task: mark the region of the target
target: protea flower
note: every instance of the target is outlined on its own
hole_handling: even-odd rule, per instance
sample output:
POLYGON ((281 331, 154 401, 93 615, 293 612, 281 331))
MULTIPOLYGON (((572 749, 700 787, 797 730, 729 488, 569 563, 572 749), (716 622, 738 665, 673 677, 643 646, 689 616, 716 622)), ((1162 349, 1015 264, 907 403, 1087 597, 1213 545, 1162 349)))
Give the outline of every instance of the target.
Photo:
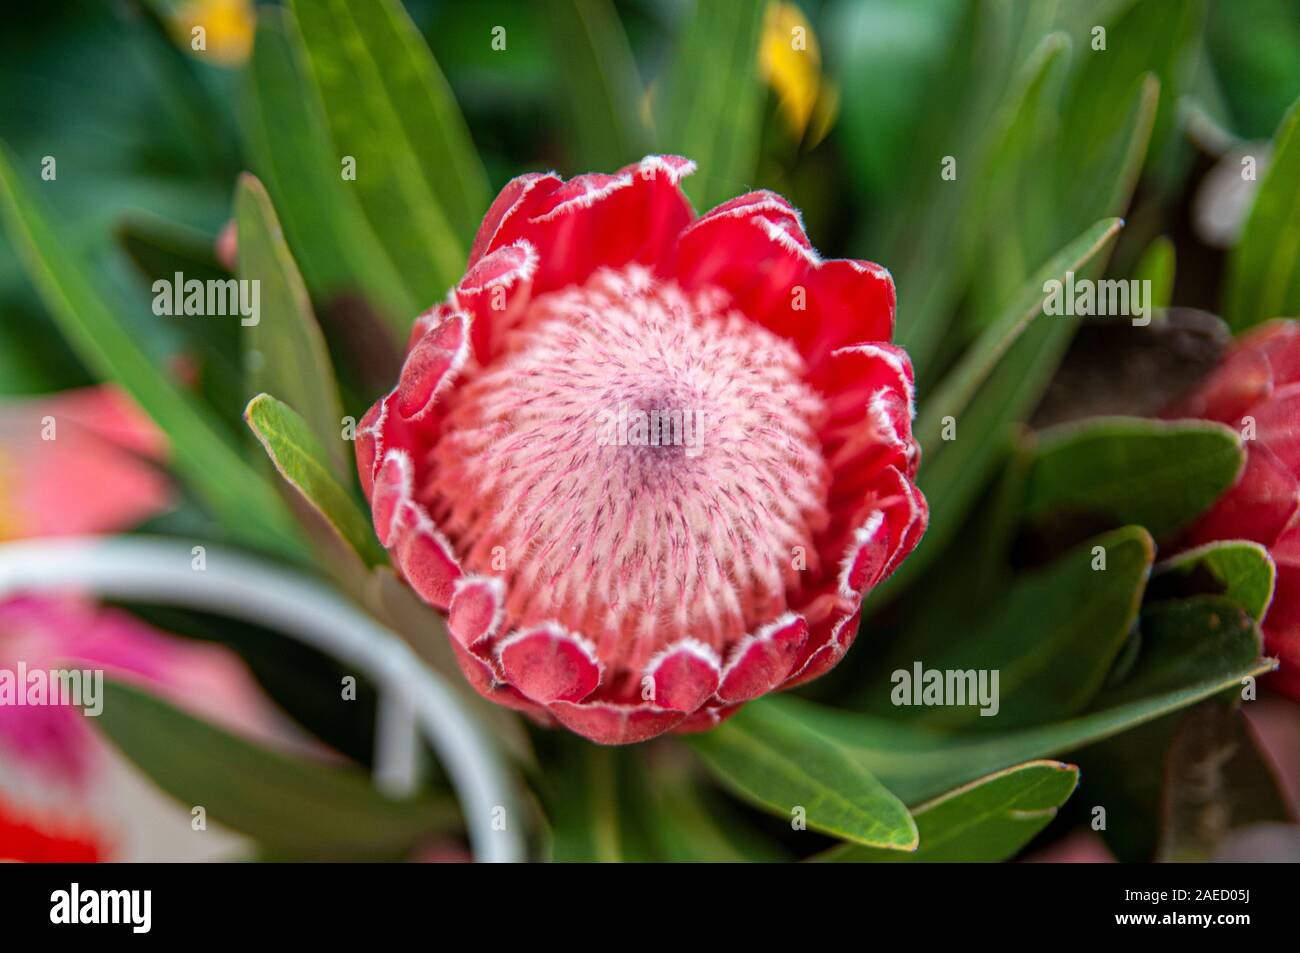
POLYGON ((1273 685, 1300 700, 1300 518, 1300 356, 1300 337, 1294 322, 1282 320, 1262 325, 1239 339, 1212 374, 1165 414, 1169 417, 1194 417, 1222 422, 1237 429, 1243 435, 1247 462, 1236 484, 1189 531, 1189 543, 1200 544, 1223 539, 1252 539, 1268 548, 1277 566, 1275 594, 1264 621, 1265 651, 1280 658, 1280 669, 1270 680, 1273 685))
POLYGON ((467 679, 486 697, 607 744, 711 727, 748 699, 815 678, 836 664, 855 638, 861 601, 915 547, 927 524, 927 505, 913 482, 920 456, 911 432, 913 377, 907 354, 890 344, 896 295, 889 272, 870 262, 819 259, 793 206, 772 192, 749 192, 696 219, 678 184, 695 166, 683 157, 651 156, 612 175, 527 174, 508 183, 489 210, 471 250, 467 273, 443 301, 417 319, 397 386, 370 409, 358 427, 357 460, 377 532, 402 575, 426 602, 447 612, 452 641, 467 679))

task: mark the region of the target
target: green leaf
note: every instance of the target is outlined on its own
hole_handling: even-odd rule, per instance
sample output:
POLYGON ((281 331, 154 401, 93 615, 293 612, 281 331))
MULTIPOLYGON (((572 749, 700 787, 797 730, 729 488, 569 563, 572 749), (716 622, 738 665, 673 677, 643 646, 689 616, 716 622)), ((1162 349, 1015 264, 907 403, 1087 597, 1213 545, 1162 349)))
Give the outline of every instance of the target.
POLYGON ((994 116, 980 178, 972 199, 980 204, 970 214, 983 240, 978 242, 975 272, 979 277, 970 288, 971 299, 966 323, 977 332, 992 325, 1003 313, 1029 279, 1031 271, 1054 246, 1062 223, 1054 219, 1056 203, 1049 163, 1044 162, 1044 154, 1056 147, 1060 92, 1066 78, 1072 45, 1066 33, 1054 32, 1044 36, 1022 70, 1013 93, 994 116))
POLYGON ((645 765, 641 780, 648 793, 649 812, 646 818, 648 832, 655 844, 657 855, 667 862, 698 863, 776 862, 791 859, 772 840, 738 823, 720 794, 698 790, 696 779, 681 770, 675 771, 656 762, 645 765))
MULTIPOLYGON (((159 279, 171 282, 178 271, 188 279, 204 281, 229 279, 231 274, 216 261, 211 235, 153 216, 134 214, 118 225, 116 232, 119 243, 150 287, 159 279)), ((184 338, 186 354, 197 363, 199 387, 204 401, 230 433, 242 435, 243 427, 237 414, 244 401, 240 335, 243 329, 237 321, 192 320, 179 322, 179 329, 184 338)))
POLYGON ((642 158, 648 152, 646 131, 640 119, 642 90, 632 53, 613 3, 608 0, 550 0, 548 14, 557 57, 566 85, 565 101, 572 108, 579 167, 586 169, 612 170, 642 158))
POLYGON ((291 249, 310 290, 321 301, 343 292, 360 290, 383 315, 400 343, 421 306, 393 265, 340 174, 339 156, 330 142, 322 110, 286 29, 282 10, 264 7, 259 11, 257 29, 245 87, 246 125, 254 166, 280 214, 291 249))
POLYGON ((904 805, 841 746, 764 707, 752 705, 711 732, 689 737, 689 744, 727 785, 745 799, 788 820, 797 808, 804 808, 808 827, 866 846, 909 851, 917 846, 917 828, 904 805))
MULTIPOLYGON (((176 469, 193 485, 233 537, 288 557, 301 555, 301 547, 286 509, 273 490, 222 436, 208 412, 161 373, 102 296, 82 264, 72 256, 24 186, 6 148, 0 147, 0 203, 10 232, 49 311, 83 361, 103 379, 117 382, 166 433, 176 469)), ((195 320, 222 320, 212 316, 199 316, 195 320)))
POLYGON ((1150 308, 1155 311, 1165 310, 1170 307, 1176 271, 1176 253, 1174 243, 1166 236, 1159 236, 1148 245, 1136 267, 1134 278, 1140 281, 1149 281, 1151 290, 1149 298, 1150 308))
POLYGON ((547 760, 548 772, 536 782, 549 821, 550 859, 555 862, 594 862, 607 863, 654 860, 648 832, 642 815, 643 779, 634 778, 638 766, 623 750, 576 743, 563 738, 547 760))
MULTIPOLYGON (((926 448, 927 460, 920 472, 920 484, 930 506, 930 526, 918 547, 893 576, 872 595, 876 605, 882 605, 914 579, 941 552, 963 524, 964 519, 1009 448, 1010 431, 1026 419, 1040 399, 1078 326, 1078 318, 1064 316, 1032 323, 1010 347, 968 405, 958 424, 958 439, 926 448)), ((1156 106, 1155 81, 1143 84, 1128 112, 1129 122, 1111 145, 1114 160, 1110 175, 1123 186, 1111 188, 1105 201, 1114 212, 1125 204, 1142 162, 1156 106)))
POLYGON ((1063 248, 1022 287, 1000 318, 982 333, 958 364, 944 379, 942 385, 926 400, 915 430, 917 438, 924 448, 942 449, 940 441, 944 417, 951 416, 958 419, 986 379, 1014 342, 1041 313, 1049 294, 1045 287, 1051 280, 1064 281, 1067 272, 1078 271, 1094 258, 1118 233, 1123 226, 1122 220, 1112 218, 1098 222, 1063 248))
POLYGON ((387 561, 375 537, 370 520, 359 507, 352 496, 337 480, 331 471, 326 453, 306 422, 291 408, 268 394, 261 394, 250 401, 244 413, 246 421, 264 447, 279 473, 302 497, 370 567, 387 561))
POLYGON ((1103 21, 1092 20, 1105 26, 1105 50, 1093 50, 1090 34, 1072 88, 1061 110, 1061 142, 1070 146, 1056 150, 1064 212, 1095 217, 1090 211, 1099 196, 1125 186, 1112 177, 1114 171, 1105 153, 1114 134, 1124 125, 1124 117, 1114 104, 1130 102, 1134 89, 1149 81, 1155 83, 1162 94, 1152 122, 1148 168, 1158 172, 1157 162, 1165 158, 1164 149, 1174 132, 1179 101, 1199 49, 1206 3, 1202 0, 1128 0, 1103 21))
POLYGON ((1235 431, 1221 424, 1197 421, 1163 421, 1134 418, 1096 418, 1061 426, 1039 433, 1026 489, 1025 516, 1036 521, 1058 512, 1098 518, 1108 525, 1141 524, 1160 539, 1183 527, 1209 508, 1236 480, 1244 464, 1244 451, 1235 431))
POLYGON ((743 730, 754 718, 788 722, 849 754, 854 762, 871 772, 907 803, 915 803, 991 772, 1031 759, 1057 756, 1111 736, 1239 685, 1242 679, 1274 670, 1276 661, 1259 657, 1261 633, 1249 615, 1227 600, 1210 596, 1150 605, 1142 612, 1142 646, 1134 671, 1122 684, 1104 689, 1081 715, 1000 735, 955 736, 887 719, 834 710, 788 697, 768 697, 752 703, 713 733, 734 725, 743 730))
POLYGON ((845 844, 830 850, 813 859, 828 862, 998 862, 1012 857, 1050 821, 1077 787, 1079 772, 1076 767, 1054 761, 1032 761, 982 777, 913 810, 921 845, 912 855, 845 844))
POLYGON ((488 182, 453 94, 418 31, 397 0, 374 0, 362 10, 346 0, 294 0, 292 5, 312 77, 325 111, 338 162, 349 156, 356 160, 356 180, 348 182, 394 265, 421 307, 440 299, 461 277, 470 243, 489 202, 488 182))
POLYGON ((1300 101, 1296 101, 1283 119, 1275 136, 1267 170, 1256 194, 1242 234, 1230 257, 1225 315, 1231 327, 1238 332, 1270 319, 1300 314, 1300 101))
POLYGON ((381 795, 359 769, 313 762, 267 750, 184 713, 138 688, 107 680, 104 686, 103 712, 95 721, 111 741, 164 791, 185 806, 202 805, 211 820, 251 837, 268 853, 285 858, 325 860, 400 858, 423 838, 455 828, 458 816, 453 804, 426 794, 401 802, 381 795))
POLYGON ((238 234, 239 278, 257 282, 260 289, 260 318, 249 330, 247 348, 251 392, 272 391, 283 396, 290 405, 303 408, 304 420, 324 448, 335 475, 345 479, 348 472, 340 431, 341 409, 333 370, 326 344, 312 311, 310 301, 266 191, 258 180, 245 172, 239 179, 235 207, 238 234))
POLYGON ((949 729, 996 731, 1048 722, 1078 713, 1097 695, 1129 634, 1137 614, 1154 554, 1154 543, 1142 527, 1132 526, 1094 538, 1064 554, 1044 569, 1022 575, 992 603, 988 614, 973 617, 956 609, 918 633, 905 633, 880 669, 880 675, 866 684, 870 710, 949 729), (910 700, 921 688, 913 671, 917 665, 928 671, 997 672, 996 704, 984 706, 994 713, 984 716, 980 698, 970 697, 961 705, 914 707, 894 701, 896 692, 910 700), (1097 546, 1105 552, 1105 570, 1095 569, 1097 546), (895 675, 903 671, 911 681, 895 675))
POLYGON ((665 151, 679 154, 697 162, 697 173, 685 180, 685 188, 697 207, 705 210, 753 188, 757 162, 764 91, 758 74, 758 54, 765 3, 760 0, 733 0, 727 3, 695 2, 677 42, 675 58, 666 85, 666 111, 661 128, 665 151))
POLYGON ((1156 565, 1153 586, 1160 587, 1168 585, 1196 586, 1207 576, 1216 593, 1220 593, 1244 609, 1258 622, 1262 622, 1273 597, 1276 572, 1273 561, 1266 548, 1250 540, 1224 540, 1209 543, 1183 552, 1156 565))
MULTIPOLYGON (((1005 209, 996 205, 993 193, 1008 179, 1007 171, 996 164, 1019 139, 1041 135, 1038 127, 1056 112, 1040 102, 1063 60, 1060 37, 1043 37, 1052 15, 1051 5, 1024 0, 968 0, 948 53, 946 71, 925 101, 935 109, 923 123, 909 152, 910 180, 899 189, 890 220, 893 233, 874 236, 863 254, 891 263, 900 289, 897 342, 908 350, 919 380, 926 381, 942 355, 939 349, 952 338, 945 334, 975 268, 981 228, 989 214, 997 215, 996 224, 1005 225, 1005 209), (948 159, 956 161, 956 178, 940 176, 948 159)), ((999 242, 1010 240, 1007 228, 998 231, 999 242)), ((1026 159, 1011 164, 1035 169, 1026 159)))

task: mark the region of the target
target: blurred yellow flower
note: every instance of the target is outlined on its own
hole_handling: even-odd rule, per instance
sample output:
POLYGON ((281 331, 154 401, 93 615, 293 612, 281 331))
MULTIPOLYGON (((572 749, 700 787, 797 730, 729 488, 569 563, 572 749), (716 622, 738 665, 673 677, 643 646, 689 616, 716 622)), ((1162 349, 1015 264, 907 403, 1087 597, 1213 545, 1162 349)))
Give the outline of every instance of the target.
POLYGON ((777 95, 779 109, 791 136, 812 146, 822 139, 833 124, 838 111, 839 93, 834 84, 822 74, 820 49, 812 27, 797 4, 772 0, 766 8, 759 52, 760 73, 777 95))
POLYGON ((252 0, 191 0, 176 7, 170 17, 170 25, 177 42, 194 55, 212 60, 219 64, 231 66, 240 64, 247 58, 251 50, 255 26, 255 17, 252 0))

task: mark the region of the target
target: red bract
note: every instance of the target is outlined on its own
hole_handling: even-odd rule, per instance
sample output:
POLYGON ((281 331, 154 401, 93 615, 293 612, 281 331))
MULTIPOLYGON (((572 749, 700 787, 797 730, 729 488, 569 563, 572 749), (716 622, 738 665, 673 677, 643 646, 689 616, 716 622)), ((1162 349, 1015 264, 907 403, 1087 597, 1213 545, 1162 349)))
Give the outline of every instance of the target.
POLYGON ((855 638, 861 601, 915 546, 927 525, 927 505, 913 482, 920 455, 911 433, 913 382, 909 357, 891 343, 896 294, 889 273, 873 263, 818 258, 792 205, 770 191, 745 194, 696 219, 678 183, 695 165, 679 157, 651 156, 612 175, 527 174, 508 183, 486 214, 460 285, 416 322, 398 385, 370 409, 358 429, 357 458, 377 532, 406 581, 431 605, 447 611, 453 644, 467 678, 484 696, 609 745, 711 727, 747 700, 815 678, 836 664, 855 638))
POLYGON ((1232 426, 1245 437, 1246 465, 1236 484, 1191 529, 1188 540, 1195 545, 1225 539, 1250 539, 1267 547, 1277 565, 1275 595, 1264 620, 1265 651, 1280 658, 1280 670, 1271 678, 1272 684, 1300 700, 1300 519, 1296 519, 1300 508, 1300 335, 1293 321, 1277 321, 1259 327, 1238 340, 1217 369, 1190 396, 1180 400, 1165 416, 1214 420, 1232 426))

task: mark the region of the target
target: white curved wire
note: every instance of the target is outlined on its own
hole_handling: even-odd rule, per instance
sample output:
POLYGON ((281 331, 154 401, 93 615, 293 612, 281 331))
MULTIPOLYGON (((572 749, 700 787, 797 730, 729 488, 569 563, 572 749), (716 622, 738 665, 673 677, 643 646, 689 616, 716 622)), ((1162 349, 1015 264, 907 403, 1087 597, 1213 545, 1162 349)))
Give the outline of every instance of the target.
POLYGON ((408 707, 442 761, 460 803, 475 858, 485 862, 523 861, 525 853, 511 784, 497 748, 463 707, 444 680, 424 664, 404 641, 328 588, 292 571, 203 542, 206 569, 195 570, 191 544, 173 539, 129 535, 114 538, 70 537, 0 543, 0 596, 23 591, 78 589, 95 595, 204 609, 258 624, 290 635, 364 671, 399 708, 408 707))

